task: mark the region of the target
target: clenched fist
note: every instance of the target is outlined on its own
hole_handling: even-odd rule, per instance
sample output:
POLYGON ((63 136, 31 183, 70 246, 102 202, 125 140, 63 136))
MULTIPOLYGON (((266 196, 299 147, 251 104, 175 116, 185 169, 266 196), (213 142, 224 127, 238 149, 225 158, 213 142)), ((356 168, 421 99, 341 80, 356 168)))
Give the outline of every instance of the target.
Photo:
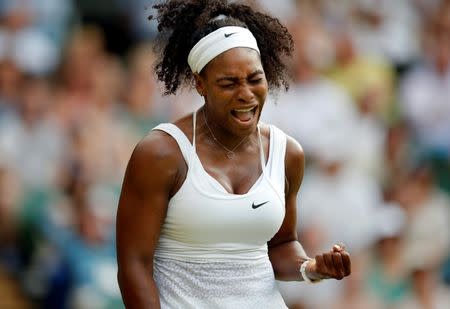
POLYGON ((309 261, 306 266, 306 274, 310 280, 314 280, 327 279, 332 278, 340 280, 347 276, 351 274, 351 262, 349 253, 345 251, 345 247, 342 245, 334 245, 332 249, 328 252, 321 254, 315 256, 315 258, 309 261))

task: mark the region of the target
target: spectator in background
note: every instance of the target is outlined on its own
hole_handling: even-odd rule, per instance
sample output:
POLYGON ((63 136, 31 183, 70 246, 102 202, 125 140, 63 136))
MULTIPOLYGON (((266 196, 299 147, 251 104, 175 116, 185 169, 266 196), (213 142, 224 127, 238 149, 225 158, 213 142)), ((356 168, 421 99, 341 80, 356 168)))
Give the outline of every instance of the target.
POLYGON ((95 68, 107 57, 107 53, 105 49, 105 39, 102 32, 99 28, 92 26, 84 26, 74 30, 72 34, 68 39, 62 61, 58 71, 57 78, 58 87, 56 111, 62 127, 69 129, 77 123, 81 123, 85 118, 85 116, 92 107, 90 103, 90 97, 93 87, 95 68))
POLYGON ((21 24, 32 28, 48 37, 58 48, 62 48, 69 30, 74 21, 74 0, 69 0, 3 0, 0 6, 0 11, 6 15, 10 13, 17 14, 15 18, 22 21, 21 24))
POLYGON ((357 50, 364 55, 372 55, 390 62, 401 72, 414 62, 419 53, 419 42, 416 34, 420 26, 418 16, 412 1, 406 0, 399 0, 395 1, 385 0, 357 0, 351 7, 347 16, 351 21, 351 32, 355 42, 357 50))
POLYGON ((117 116, 119 121, 125 126, 134 140, 133 144, 135 144, 155 126, 169 118, 169 113, 170 103, 167 97, 162 97, 157 81, 152 73, 155 57, 152 49, 154 45, 148 44, 142 44, 137 46, 128 54, 127 61, 127 67, 126 86, 122 98, 123 101, 118 110, 117 116))
POLYGON ((43 0, 23 0, 19 1, 11 0, 4 0, 0 6, 0 19, 2 22, 0 28, 0 58, 11 57, 21 69, 28 74, 41 75, 45 75, 54 71, 59 63, 60 53, 71 15, 71 1, 43 0))
POLYGON ((17 102, 17 113, 10 116, 7 120, 0 123, 0 151, 4 157, 9 158, 11 166, 14 166, 27 187, 38 188, 48 188, 54 185, 56 181, 57 173, 58 168, 64 154, 65 140, 64 132, 61 132, 53 116, 53 96, 52 89, 48 81, 44 78, 35 78, 31 77, 24 80, 20 87, 20 101, 17 102))
POLYGON ((125 166, 131 152, 133 139, 129 136, 121 123, 117 123, 118 115, 118 107, 124 88, 125 75, 121 61, 114 55, 107 52, 104 46, 102 32, 97 28, 91 26, 75 32, 69 44, 61 72, 61 82, 59 90, 57 115, 62 127, 76 137, 74 147, 74 154, 78 156, 77 161, 83 164, 94 180, 107 182, 116 185, 120 184, 125 166))
POLYGON ((392 116, 393 108, 395 73, 389 62, 362 54, 357 52, 354 44, 354 40, 346 30, 338 29, 333 32, 335 62, 329 71, 327 75, 345 89, 351 96, 361 110, 373 110, 376 115, 383 121, 388 121, 392 116), (344 31, 340 33, 337 31, 344 31))
POLYGON ((347 141, 352 149, 348 160, 354 167, 381 182, 382 172, 383 156, 386 133, 385 125, 392 116, 392 110, 394 83, 394 72, 387 62, 379 61, 356 53, 351 36, 347 33, 338 33, 334 31, 335 51, 335 63, 326 74, 339 85, 343 87, 352 98, 358 111, 351 136, 347 135, 347 141))
POLYGON ((450 252, 450 234, 442 231, 448 230, 450 223, 450 198, 437 188, 433 181, 430 167, 426 165, 420 165, 409 172, 404 181, 399 183, 395 197, 404 210, 407 216, 407 223, 404 233, 404 248, 405 260, 408 265, 416 263, 418 254, 427 253, 420 258, 422 267, 433 269, 438 269, 443 263, 450 252))
POLYGON ((450 152, 450 40, 450 2, 445 2, 435 11, 425 23, 424 34, 424 56, 421 63, 417 64, 401 81, 400 90, 400 106, 405 117, 412 127, 417 138, 419 146, 424 153, 443 153, 446 157, 450 152))

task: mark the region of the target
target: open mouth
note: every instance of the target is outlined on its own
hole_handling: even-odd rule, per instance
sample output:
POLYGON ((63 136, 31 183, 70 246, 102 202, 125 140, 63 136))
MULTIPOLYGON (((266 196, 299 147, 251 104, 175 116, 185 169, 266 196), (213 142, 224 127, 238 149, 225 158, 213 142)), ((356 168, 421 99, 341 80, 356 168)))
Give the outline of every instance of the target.
POLYGON ((252 107, 247 108, 233 109, 231 112, 231 114, 241 122, 248 122, 252 120, 255 114, 257 105, 252 107))

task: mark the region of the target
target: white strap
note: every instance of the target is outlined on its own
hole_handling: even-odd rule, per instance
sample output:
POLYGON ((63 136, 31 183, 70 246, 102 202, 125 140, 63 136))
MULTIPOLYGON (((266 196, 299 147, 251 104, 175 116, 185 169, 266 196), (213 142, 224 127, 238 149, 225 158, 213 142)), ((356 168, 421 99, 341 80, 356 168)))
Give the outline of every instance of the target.
POLYGON ((159 125, 152 129, 153 130, 157 130, 164 131, 175 139, 186 162, 189 166, 191 156, 193 149, 192 145, 189 140, 183 132, 175 125, 171 123, 164 123, 159 125))
MULTIPOLYGON (((263 146, 261 133, 259 124, 257 127, 259 141, 260 155, 260 159, 261 167, 264 174, 265 172, 266 161, 265 154, 263 146)), ((270 155, 269 156, 270 158, 270 155)))
POLYGON ((281 196, 280 196, 284 201, 285 179, 285 167, 286 145, 287 139, 285 133, 276 127, 270 124, 270 140, 269 159, 266 170, 268 178, 270 179, 270 183, 276 187, 281 196))
POLYGON ((270 125, 270 133, 272 137, 271 142, 271 153, 272 161, 270 164, 271 173, 279 171, 283 171, 283 175, 279 175, 284 178, 284 169, 285 165, 286 147, 287 141, 286 134, 278 128, 276 126, 270 125))

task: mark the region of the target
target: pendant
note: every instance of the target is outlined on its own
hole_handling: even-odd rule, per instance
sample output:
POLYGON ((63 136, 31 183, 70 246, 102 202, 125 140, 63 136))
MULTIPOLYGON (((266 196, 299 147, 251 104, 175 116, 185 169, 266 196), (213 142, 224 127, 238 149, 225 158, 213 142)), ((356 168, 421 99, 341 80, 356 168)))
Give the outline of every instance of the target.
POLYGON ((227 158, 230 159, 234 159, 235 155, 235 153, 231 151, 227 151, 226 154, 227 158))

